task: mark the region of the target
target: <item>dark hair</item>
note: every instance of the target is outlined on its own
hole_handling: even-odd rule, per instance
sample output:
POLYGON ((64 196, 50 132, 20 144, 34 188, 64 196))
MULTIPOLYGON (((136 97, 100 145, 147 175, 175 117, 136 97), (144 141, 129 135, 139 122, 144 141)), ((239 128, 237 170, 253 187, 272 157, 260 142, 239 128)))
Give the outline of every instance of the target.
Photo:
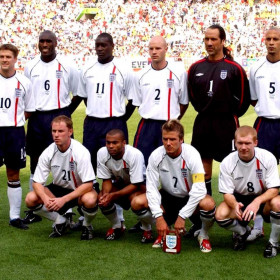
POLYGON ((125 140, 125 135, 123 131, 119 129, 114 129, 110 130, 109 132, 107 132, 106 136, 109 135, 107 136, 112 136, 119 135, 120 136, 122 141, 125 140))
POLYGON ((114 44, 113 41, 113 37, 108 33, 104 32, 104 33, 99 34, 96 39, 96 40, 100 38, 105 38, 113 45, 114 44))
POLYGON ((66 125, 68 129, 73 129, 73 124, 72 120, 68 117, 64 115, 60 115, 60 116, 55 117, 52 121, 51 125, 53 125, 53 123, 56 123, 65 122, 66 125))
POLYGON ((40 37, 44 34, 48 34, 56 44, 57 42, 57 38, 54 32, 53 32, 49 30, 44 30, 44 31, 40 33, 39 38, 40 41, 40 37))
MULTIPOLYGON (((218 29, 219 31, 219 38, 222 40, 226 41, 226 35, 225 31, 223 27, 217 24, 214 24, 210 26, 209 29, 218 29)), ((232 54, 231 56, 231 51, 226 47, 224 45, 223 49, 223 53, 227 59, 228 58, 233 59, 232 54)))
POLYGON ((183 139, 184 137, 184 128, 182 124, 181 124, 179 120, 175 119, 171 119, 164 123, 162 127, 162 132, 163 130, 168 132, 177 131, 179 135, 179 139, 183 139))
POLYGON ((17 58, 19 51, 19 49, 15 46, 11 44, 2 44, 0 47, 0 51, 3 50, 8 50, 12 52, 15 58, 17 58))

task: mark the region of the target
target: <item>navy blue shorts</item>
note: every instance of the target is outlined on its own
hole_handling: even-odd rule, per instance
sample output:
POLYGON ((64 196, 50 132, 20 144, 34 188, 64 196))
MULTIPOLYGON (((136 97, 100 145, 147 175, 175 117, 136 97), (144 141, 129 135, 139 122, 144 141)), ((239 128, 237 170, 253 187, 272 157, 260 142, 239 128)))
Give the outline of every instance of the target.
POLYGON ((18 170, 26 167, 26 163, 25 140, 25 131, 23 126, 21 127, 0 127, 0 167, 5 163, 6 167, 14 170, 18 170))
MULTIPOLYGON (((64 188, 60 186, 56 185, 52 183, 46 186, 51 192, 55 197, 62 197, 72 192, 73 192, 73 190, 64 188)), ((76 198, 64 204, 62 208, 59 209, 59 211, 56 211, 61 215, 62 215, 66 213, 68 209, 72 208, 76 206, 78 206, 78 198, 76 198)))
POLYGON ((27 129, 26 146, 26 150, 27 154, 31 157, 38 158, 41 154, 53 141, 51 130, 51 123, 54 118, 60 115, 65 115, 71 117, 68 107, 64 108, 50 111, 37 111, 33 113, 29 119, 27 129))
POLYGON ((148 165, 148 161, 149 157, 154 150, 160 146, 163 145, 162 140, 162 126, 166 121, 159 120, 145 119, 142 118, 138 125, 134 140, 134 146, 142 152, 144 156, 146 166, 148 165))
POLYGON ((198 114, 195 120, 193 128, 193 134, 191 144, 193 146, 197 149, 200 154, 202 159, 213 159, 220 162, 229 154, 234 150, 234 135, 237 128, 239 126, 238 119, 233 116, 229 115, 208 115, 198 114))
POLYGON ((123 131, 125 136, 126 141, 128 144, 128 133, 126 121, 122 117, 116 118, 117 117, 107 118, 96 118, 87 116, 84 122, 83 141, 83 145, 88 149, 91 155, 91 160, 94 170, 96 170, 97 162, 97 158, 96 160, 98 150, 106 145, 106 135, 110 130, 115 129, 119 129, 123 131))
POLYGON ((187 203, 189 199, 189 196, 183 197, 185 198, 177 197, 173 196, 164 190, 162 189, 160 189, 161 199, 161 204, 163 207, 165 211, 163 215, 163 216, 165 220, 168 225, 169 226, 175 223, 178 217, 179 212, 187 203))
POLYGON ((254 123, 254 127, 257 131, 258 135, 258 147, 265 149, 271 152, 276 158, 279 164, 280 154, 280 119, 269 119, 261 117, 258 117, 254 123))

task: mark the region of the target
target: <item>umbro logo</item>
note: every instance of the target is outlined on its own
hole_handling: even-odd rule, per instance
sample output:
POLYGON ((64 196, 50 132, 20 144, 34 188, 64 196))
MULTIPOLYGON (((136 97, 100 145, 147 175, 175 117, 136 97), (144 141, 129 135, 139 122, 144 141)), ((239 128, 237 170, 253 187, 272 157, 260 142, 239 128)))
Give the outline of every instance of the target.
POLYGON ((260 79, 266 78, 263 76, 258 76, 255 78, 260 79))
POLYGON ((150 83, 146 83, 141 86, 150 86, 150 83))
POLYGON ((32 78, 39 77, 39 75, 33 75, 32 78))
POLYGON ((54 168, 59 168, 61 166, 56 165, 54 165, 50 167, 54 168))
POLYGON ((197 77, 202 76, 205 74, 203 73, 197 73, 196 76, 199 76, 197 77))
POLYGON ((240 180, 244 178, 245 177, 238 177, 233 180, 240 180))

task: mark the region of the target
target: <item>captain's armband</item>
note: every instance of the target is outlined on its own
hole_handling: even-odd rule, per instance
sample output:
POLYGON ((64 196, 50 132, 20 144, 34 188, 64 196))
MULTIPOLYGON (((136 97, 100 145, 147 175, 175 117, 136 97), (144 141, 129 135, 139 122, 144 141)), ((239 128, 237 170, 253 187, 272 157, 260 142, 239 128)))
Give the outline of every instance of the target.
POLYGON ((195 183, 200 183, 205 181, 204 174, 202 173, 198 173, 196 174, 192 174, 192 182, 195 183))

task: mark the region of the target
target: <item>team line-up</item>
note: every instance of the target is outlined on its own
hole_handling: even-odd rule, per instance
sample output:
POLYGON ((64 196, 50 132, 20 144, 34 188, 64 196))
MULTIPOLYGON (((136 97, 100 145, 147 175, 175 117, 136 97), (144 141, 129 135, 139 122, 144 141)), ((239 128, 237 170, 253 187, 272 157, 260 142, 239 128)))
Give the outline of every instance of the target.
POLYGON ((132 209, 140 221, 129 231, 142 231, 141 243, 153 243, 153 248, 161 248, 172 225, 177 235, 197 236, 200 249, 203 253, 211 252, 212 248, 208 233, 215 221, 222 227, 233 232, 233 250, 243 250, 248 240, 252 241, 263 235, 263 221, 271 222, 271 232, 263 257, 276 257, 280 230, 280 197, 277 191, 280 185, 277 165, 280 152, 280 97, 278 93, 280 85, 278 74, 280 70, 280 29, 273 27, 266 31, 265 40, 267 55, 259 60, 251 67, 249 81, 243 68, 233 60, 229 50, 225 47, 226 33, 220 25, 213 25, 205 30, 204 43, 208 56, 192 64, 187 73, 182 65, 166 61, 167 43, 162 36, 151 37, 148 48, 152 64, 134 74, 122 61, 113 56, 114 43, 111 34, 102 33, 95 39, 96 60, 92 60, 79 73, 72 63, 56 54, 57 40, 56 35, 47 29, 39 35, 38 47, 41 54, 27 64, 22 75, 16 72, 15 67, 19 50, 12 44, 0 45, 0 166, 6 165, 10 211, 10 225, 20 229, 28 229, 28 224, 41 220, 42 216, 54 221, 50 237, 61 237, 68 227, 81 230, 81 240, 92 240, 94 235, 92 224, 99 208, 112 225, 105 235, 105 240, 116 240, 125 232, 123 210, 132 209), (20 183, 20 170, 26 166, 26 152, 30 157, 30 191, 24 200, 29 210, 24 220, 20 218, 22 191, 20 183), (73 125, 71 116, 82 100, 86 105, 86 117, 84 122, 83 145, 73 139, 73 125), (194 123, 191 145, 184 143, 184 129, 180 122, 190 102, 198 113, 194 123), (217 208, 212 197, 211 182, 213 160, 220 162, 219 191, 225 198, 217 208), (141 117, 135 136, 133 147, 128 144, 127 122, 134 110, 136 106, 141 117), (251 103, 258 116, 253 128, 248 126, 239 127, 238 118, 246 112, 251 103), (72 209, 76 205, 81 215, 77 223, 71 222, 72 209), (185 221, 188 217, 193 224, 186 233, 185 221), (152 224, 156 225, 158 237, 154 239, 152 233, 152 224), (53 180, 51 184, 45 185, 51 172, 53 180), (251 220, 255 220, 253 229, 247 225, 251 220), (28 119, 27 132, 25 137, 24 123, 28 119), (102 181, 101 191, 95 175, 102 181))

